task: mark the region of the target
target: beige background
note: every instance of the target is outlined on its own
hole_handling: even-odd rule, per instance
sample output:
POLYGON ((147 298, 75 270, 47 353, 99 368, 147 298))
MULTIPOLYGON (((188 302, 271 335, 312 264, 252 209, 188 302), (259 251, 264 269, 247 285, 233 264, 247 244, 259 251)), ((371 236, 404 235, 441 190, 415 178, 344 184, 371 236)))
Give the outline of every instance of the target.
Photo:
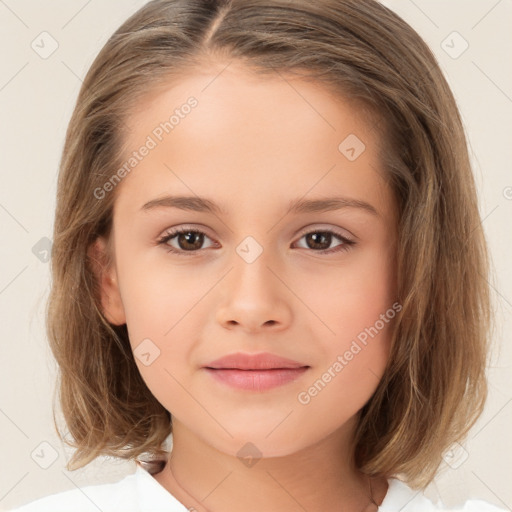
MULTIPOLYGON (((32 0, 0 0, 0 42, 2 46, 0 74, 0 153, 2 184, 0 191, 1 266, 0 273, 1 353, 0 419, 2 460, 0 471, 0 510, 6 510, 45 495, 86 485, 115 481, 135 470, 135 464, 104 459, 99 459, 82 470, 68 472, 63 468, 71 453, 58 439, 54 431, 51 411, 55 366, 46 343, 43 320, 49 281, 49 266, 45 261, 45 250, 52 235, 57 170, 67 125, 82 79, 97 53, 114 30, 143 4, 145 0, 58 0, 43 2, 32 0), (44 60, 30 45, 45 30, 59 45, 53 54, 44 60)), ((498 325, 492 366, 489 371, 490 395, 485 411, 463 448, 457 448, 448 463, 442 462, 442 471, 425 493, 432 498, 439 496, 450 506, 469 497, 485 499, 502 507, 511 508, 512 443, 511 439, 512 413, 511 337, 512 277, 509 265, 512 245, 512 174, 509 169, 512 158, 512 73, 508 56, 512 47, 512 2, 505 0, 385 0, 385 4, 396 11, 418 31, 435 53, 454 91, 467 129, 481 201, 481 214, 493 255, 495 275, 492 282, 498 325)))

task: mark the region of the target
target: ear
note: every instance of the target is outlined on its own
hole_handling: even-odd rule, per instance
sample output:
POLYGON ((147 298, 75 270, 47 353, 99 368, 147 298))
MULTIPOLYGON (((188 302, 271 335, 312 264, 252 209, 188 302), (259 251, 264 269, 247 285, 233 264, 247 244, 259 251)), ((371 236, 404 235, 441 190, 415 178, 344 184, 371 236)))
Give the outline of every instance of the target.
POLYGON ((109 261, 107 250, 107 242, 104 237, 99 237, 88 247, 87 254, 97 282, 100 293, 102 311, 109 323, 116 325, 121 325, 126 323, 126 317, 119 290, 117 274, 114 263, 109 266, 107 262, 109 261))

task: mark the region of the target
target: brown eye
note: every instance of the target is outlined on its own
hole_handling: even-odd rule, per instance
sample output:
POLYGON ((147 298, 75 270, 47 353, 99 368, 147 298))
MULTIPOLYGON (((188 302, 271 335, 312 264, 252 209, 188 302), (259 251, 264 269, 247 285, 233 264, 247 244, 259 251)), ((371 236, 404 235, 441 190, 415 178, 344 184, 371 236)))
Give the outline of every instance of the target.
POLYGON ((332 236, 330 233, 320 232, 315 233, 310 233, 305 236, 307 243, 311 249, 320 249, 324 250, 328 249, 331 244, 332 240, 332 236))
POLYGON ((313 250, 314 252, 325 253, 332 253, 347 250, 356 243, 341 234, 330 230, 318 230, 316 231, 311 231, 302 235, 301 239, 305 239, 306 246, 304 248, 313 250), (336 238, 341 242, 331 248, 329 247, 336 238))
POLYGON ((203 248, 205 238, 210 239, 206 234, 201 231, 191 229, 183 228, 181 229, 177 229, 165 234, 158 242, 158 244, 165 245, 167 246, 169 252, 173 252, 179 254, 199 252, 203 248))
POLYGON ((175 237, 180 249, 187 250, 195 250, 200 249, 203 243, 204 239, 204 234, 198 232, 192 231, 188 231, 177 234, 175 237))

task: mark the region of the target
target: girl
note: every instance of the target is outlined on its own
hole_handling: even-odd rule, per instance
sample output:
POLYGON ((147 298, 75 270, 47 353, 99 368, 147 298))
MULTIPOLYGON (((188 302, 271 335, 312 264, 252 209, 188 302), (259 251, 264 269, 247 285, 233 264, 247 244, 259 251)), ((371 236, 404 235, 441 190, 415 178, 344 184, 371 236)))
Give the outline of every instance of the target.
MULTIPOLYGON (((485 369, 489 335, 489 293, 485 279, 488 261, 462 124, 454 98, 430 50, 412 28, 390 10, 373 0, 157 0, 149 2, 118 29, 96 58, 84 82, 67 133, 59 178, 52 261, 53 282, 48 313, 48 336, 60 370, 60 401, 75 452, 67 469, 78 469, 102 454, 139 461, 135 473, 114 484, 91 486, 43 498, 17 510, 186 511, 445 511, 420 493, 433 479, 448 448, 463 439, 483 409, 486 396, 485 369)), ((482 501, 468 500, 463 510, 500 510, 482 501)))

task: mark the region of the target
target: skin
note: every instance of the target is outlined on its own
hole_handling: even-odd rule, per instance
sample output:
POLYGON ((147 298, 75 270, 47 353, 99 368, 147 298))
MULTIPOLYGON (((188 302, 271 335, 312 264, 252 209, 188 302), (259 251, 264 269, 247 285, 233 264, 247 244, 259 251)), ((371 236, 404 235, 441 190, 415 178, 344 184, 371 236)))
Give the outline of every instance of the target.
MULTIPOLYGON (((359 333, 376 322, 396 300, 395 254, 397 214, 392 192, 384 180, 377 154, 379 139, 354 104, 328 93, 321 85, 281 76, 257 77, 237 62, 199 71, 146 98, 128 120, 127 148, 138 149, 161 121, 193 95, 200 103, 117 185, 113 222, 115 264, 101 275, 102 303, 106 318, 113 324, 126 323, 133 350, 147 337, 161 352, 148 367, 135 357, 140 373, 153 394, 173 416, 173 453, 164 470, 154 478, 186 506, 201 511, 349 511, 376 510, 375 505, 368 505, 368 481, 353 464, 353 435, 359 412, 376 389, 389 357, 391 321, 306 405, 299 402, 296 396, 310 387, 348 348, 359 333), (237 390, 215 381, 201 366, 232 352, 270 352, 311 366, 299 379, 263 392, 237 390), (324 198, 336 195, 362 200, 374 205, 378 216, 358 208, 284 215, 290 200, 324 198), (140 211, 146 202, 169 194, 207 197, 227 210, 227 215, 167 208, 140 211), (173 254, 166 249, 189 247, 182 236, 159 246, 157 242, 172 226, 199 229, 206 234, 195 253, 173 254), (357 243, 343 251, 320 254, 320 249, 339 249, 341 241, 334 236, 319 248, 303 234, 335 228, 357 243), (367 148, 352 162, 337 147, 349 134, 356 134, 367 148), (252 264, 242 259, 235 249, 249 235, 264 249, 252 264), (249 468, 236 455, 248 441, 256 446, 261 458, 249 468)), ((386 478, 372 479, 374 500, 380 505, 387 491, 386 478)), ((99 238, 93 249, 105 251, 105 240, 99 238)))

